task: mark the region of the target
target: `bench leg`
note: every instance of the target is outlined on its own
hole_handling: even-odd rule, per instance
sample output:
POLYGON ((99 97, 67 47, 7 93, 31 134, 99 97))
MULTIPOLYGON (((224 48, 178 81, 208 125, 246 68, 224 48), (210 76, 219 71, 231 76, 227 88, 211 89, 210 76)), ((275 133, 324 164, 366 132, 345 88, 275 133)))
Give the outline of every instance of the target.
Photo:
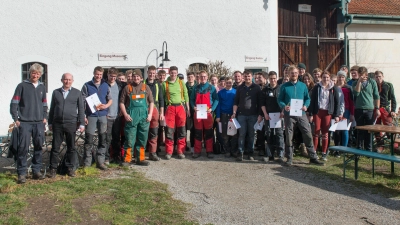
POLYGON ((358 180, 358 162, 359 158, 356 154, 354 159, 355 161, 355 180, 358 180))
POLYGON ((372 171, 373 175, 372 173, 373 177, 374 178, 375 178, 374 167, 374 158, 372 158, 372 171))
POLYGON ((344 153, 343 156, 343 181, 345 182, 346 167, 346 163, 347 165, 346 160, 346 153, 344 153))

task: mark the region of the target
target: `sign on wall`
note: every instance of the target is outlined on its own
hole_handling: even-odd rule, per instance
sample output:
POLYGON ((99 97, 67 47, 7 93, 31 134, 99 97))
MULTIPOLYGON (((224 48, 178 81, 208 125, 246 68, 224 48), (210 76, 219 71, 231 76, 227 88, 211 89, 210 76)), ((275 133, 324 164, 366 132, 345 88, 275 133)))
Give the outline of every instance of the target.
POLYGON ((255 56, 245 56, 245 62, 263 62, 265 61, 263 57, 255 56))
POLYGON ((311 5, 305 4, 299 4, 298 7, 298 11, 301 12, 311 12, 311 5))
POLYGON ((98 60, 101 61, 127 61, 128 59, 127 54, 125 53, 99 53, 98 56, 98 60))

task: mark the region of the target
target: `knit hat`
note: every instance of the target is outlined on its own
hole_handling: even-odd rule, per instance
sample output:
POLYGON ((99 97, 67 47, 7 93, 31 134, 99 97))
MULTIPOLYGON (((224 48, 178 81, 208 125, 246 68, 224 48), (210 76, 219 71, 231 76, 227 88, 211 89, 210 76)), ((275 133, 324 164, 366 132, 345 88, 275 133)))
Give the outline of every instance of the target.
POLYGON ((304 63, 298 63, 298 68, 305 69, 306 69, 306 67, 304 63))
POLYGON ((142 73, 140 69, 135 69, 132 74, 133 75, 138 75, 143 78, 142 73))
POLYGON ((340 68, 340 69, 344 67, 348 69, 348 66, 346 65, 342 65, 340 68))
POLYGON ((176 76, 180 79, 184 79, 184 75, 181 73, 180 73, 176 76))
POLYGON ((337 76, 340 77, 338 76, 342 76, 346 77, 346 72, 340 70, 340 71, 337 72, 337 76))
POLYGON ((290 65, 288 64, 283 64, 283 70, 284 70, 288 67, 290 67, 290 65))

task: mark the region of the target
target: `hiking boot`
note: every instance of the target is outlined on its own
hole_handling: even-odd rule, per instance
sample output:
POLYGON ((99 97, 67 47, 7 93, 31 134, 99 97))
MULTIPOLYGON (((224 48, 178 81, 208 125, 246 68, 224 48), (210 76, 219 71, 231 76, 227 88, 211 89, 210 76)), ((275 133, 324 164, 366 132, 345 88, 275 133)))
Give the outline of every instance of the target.
POLYGON ((155 161, 159 161, 160 159, 157 155, 156 153, 150 153, 149 156, 149 160, 155 161))
POLYGON ((200 154, 194 153, 193 152, 192 158, 196 158, 200 157, 200 154))
POLYGON ((68 168, 67 176, 68 175, 70 177, 75 177, 76 175, 75 170, 72 168, 68 168))
POLYGON ((322 159, 323 161, 327 161, 327 154, 322 154, 321 160, 322 159))
POLYGON ((18 184, 22 184, 26 183, 26 175, 18 175, 18 179, 17 182, 18 184))
POLYGON ((301 145, 300 143, 299 149, 301 153, 304 157, 309 157, 307 149, 304 143, 302 143, 301 145))
POLYGON ((38 173, 34 173, 32 176, 32 179, 39 180, 43 180, 44 178, 43 174, 40 172, 36 172, 38 173))
POLYGON ((108 169, 106 165, 104 164, 98 164, 97 167, 98 169, 103 170, 104 170, 104 171, 108 169))
POLYGON ((293 164, 292 159, 287 159, 286 163, 285 161, 285 166, 292 166, 293 164))
POLYGON ((170 160, 172 155, 170 154, 166 154, 165 157, 166 160, 170 160))
POLYGON ((321 162, 317 159, 310 159, 309 163, 312 164, 319 165, 323 165, 326 163, 322 162, 321 162))
POLYGON ((150 164, 150 162, 145 160, 141 161, 140 161, 135 165, 145 166, 149 166, 150 164))
POLYGON ((237 161, 243 161, 243 153, 238 153, 236 160, 237 161))
POLYGON ((104 164, 108 166, 109 164, 110 166, 110 161, 109 160, 105 160, 104 164))
POLYGON ((210 158, 214 158, 214 154, 212 153, 207 153, 207 157, 210 158))
POLYGON ((120 166, 125 167, 129 167, 130 165, 130 163, 128 162, 122 162, 121 161, 120 166))
POLYGON ((47 177, 52 179, 56 177, 56 169, 50 169, 49 173, 47 173, 47 177))
POLYGON ((178 154, 178 159, 185 159, 185 155, 181 153, 182 154, 178 154))

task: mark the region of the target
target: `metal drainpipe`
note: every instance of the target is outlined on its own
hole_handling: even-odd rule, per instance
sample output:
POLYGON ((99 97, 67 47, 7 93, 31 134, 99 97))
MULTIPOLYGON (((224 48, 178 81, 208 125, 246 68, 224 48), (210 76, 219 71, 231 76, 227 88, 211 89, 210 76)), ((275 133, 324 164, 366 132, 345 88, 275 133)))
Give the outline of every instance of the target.
POLYGON ((347 27, 351 24, 352 24, 354 15, 349 15, 350 19, 348 23, 344 26, 344 40, 345 48, 344 46, 345 52, 344 54, 345 58, 345 63, 347 66, 351 66, 349 65, 348 48, 348 44, 347 27))

